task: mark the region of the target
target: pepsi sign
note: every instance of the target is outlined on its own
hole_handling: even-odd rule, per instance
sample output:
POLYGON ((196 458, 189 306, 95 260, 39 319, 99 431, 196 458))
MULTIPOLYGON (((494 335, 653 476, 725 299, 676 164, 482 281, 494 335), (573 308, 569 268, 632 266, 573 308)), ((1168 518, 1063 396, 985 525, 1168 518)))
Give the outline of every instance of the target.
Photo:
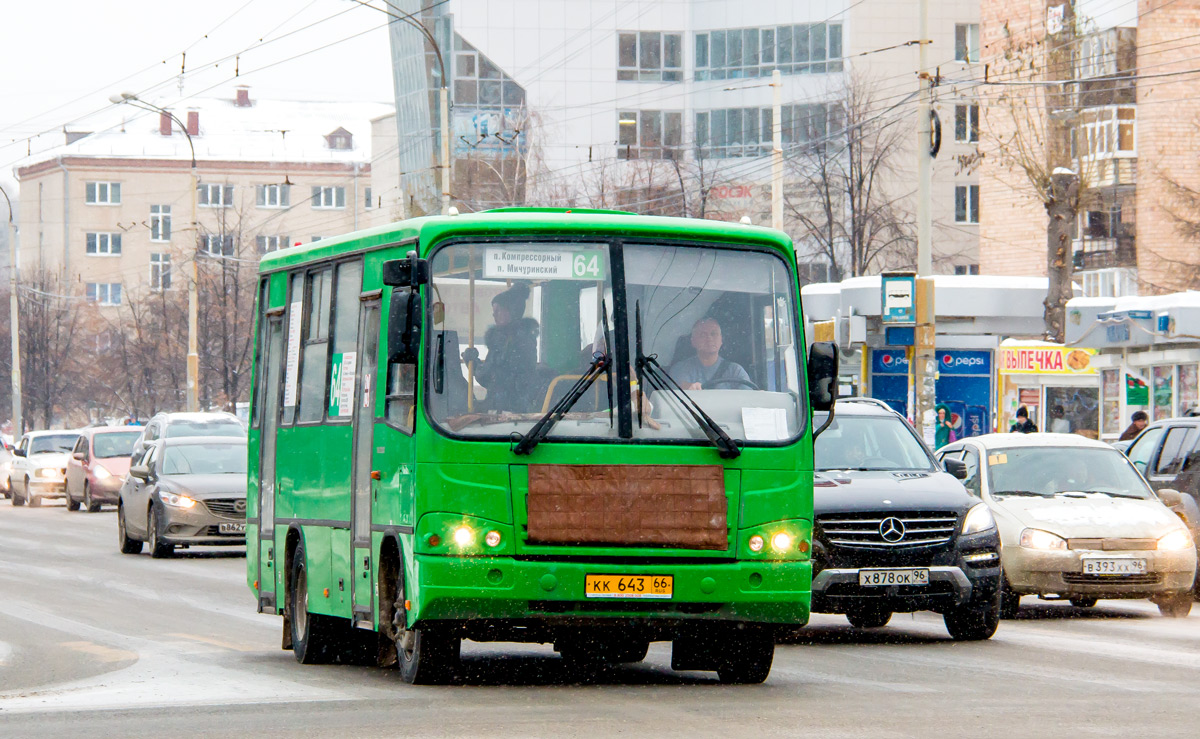
POLYGON ((941 350, 937 354, 939 372, 951 374, 990 375, 991 371, 991 353, 986 351, 966 351, 962 350, 952 351, 941 350))
POLYGON ((879 374, 907 374, 909 370, 909 364, 905 350, 881 350, 877 349, 872 351, 872 372, 879 374))

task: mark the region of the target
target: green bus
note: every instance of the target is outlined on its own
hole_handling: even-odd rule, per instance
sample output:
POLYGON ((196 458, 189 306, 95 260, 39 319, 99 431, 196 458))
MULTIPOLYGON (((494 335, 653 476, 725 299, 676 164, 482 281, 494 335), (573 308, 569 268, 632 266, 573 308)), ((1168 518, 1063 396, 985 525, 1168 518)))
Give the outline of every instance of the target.
POLYGON ((574 666, 641 661, 652 641, 671 641, 674 670, 715 670, 722 682, 761 682, 769 675, 777 632, 806 624, 810 605, 812 509, 812 411, 831 408, 837 355, 831 343, 804 349, 795 256, 789 238, 774 230, 719 222, 642 216, 612 211, 506 209, 478 214, 419 218, 271 253, 261 263, 257 302, 247 518, 248 580, 262 612, 283 615, 283 644, 302 664, 352 660, 399 667, 407 683, 439 683, 454 677, 461 640, 549 643, 574 666))

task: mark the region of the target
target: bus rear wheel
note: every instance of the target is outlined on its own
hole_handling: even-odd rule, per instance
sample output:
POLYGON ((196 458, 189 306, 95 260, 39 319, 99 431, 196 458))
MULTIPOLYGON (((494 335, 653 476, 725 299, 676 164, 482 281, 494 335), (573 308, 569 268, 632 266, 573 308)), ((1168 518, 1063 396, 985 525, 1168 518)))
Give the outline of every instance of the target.
POLYGON ((443 684, 452 679, 460 657, 461 638, 432 627, 409 628, 407 624, 407 610, 405 604, 404 568, 401 563, 397 569, 395 592, 396 597, 392 612, 392 628, 388 631, 395 643, 398 664, 402 679, 407 683, 428 685, 443 684))

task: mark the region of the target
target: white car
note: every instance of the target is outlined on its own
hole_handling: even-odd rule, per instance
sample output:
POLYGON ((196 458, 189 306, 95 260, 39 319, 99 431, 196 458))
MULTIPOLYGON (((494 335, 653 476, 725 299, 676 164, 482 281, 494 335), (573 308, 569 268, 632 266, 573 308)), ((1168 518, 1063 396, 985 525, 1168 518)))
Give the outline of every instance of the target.
POLYGON ((32 431, 22 436, 14 451, 9 476, 12 504, 20 507, 27 502, 32 506, 38 506, 45 498, 66 498, 66 470, 71 451, 79 436, 79 431, 32 431))
POLYGON ((1015 617, 1021 595, 1036 595, 1045 599, 1068 599, 1078 607, 1091 607, 1100 598, 1150 598, 1165 616, 1182 617, 1190 612, 1197 557, 1190 531, 1182 519, 1159 500, 1125 455, 1107 444, 1077 435, 1043 433, 1027 434, 1009 433, 971 437, 948 445, 938 451, 939 460, 960 459, 967 465, 966 488, 989 505, 1000 531, 1003 580, 1002 616, 1015 617))

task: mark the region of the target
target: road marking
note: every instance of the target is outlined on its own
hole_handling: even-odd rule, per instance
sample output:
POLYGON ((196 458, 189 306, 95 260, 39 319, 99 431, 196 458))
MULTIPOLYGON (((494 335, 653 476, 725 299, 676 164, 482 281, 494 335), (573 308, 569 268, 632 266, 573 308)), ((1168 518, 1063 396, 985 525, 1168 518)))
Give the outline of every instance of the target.
POLYGON ((182 633, 170 633, 169 636, 207 644, 229 650, 248 653, 254 653, 268 651, 259 647, 238 645, 212 638, 197 635, 182 633))

